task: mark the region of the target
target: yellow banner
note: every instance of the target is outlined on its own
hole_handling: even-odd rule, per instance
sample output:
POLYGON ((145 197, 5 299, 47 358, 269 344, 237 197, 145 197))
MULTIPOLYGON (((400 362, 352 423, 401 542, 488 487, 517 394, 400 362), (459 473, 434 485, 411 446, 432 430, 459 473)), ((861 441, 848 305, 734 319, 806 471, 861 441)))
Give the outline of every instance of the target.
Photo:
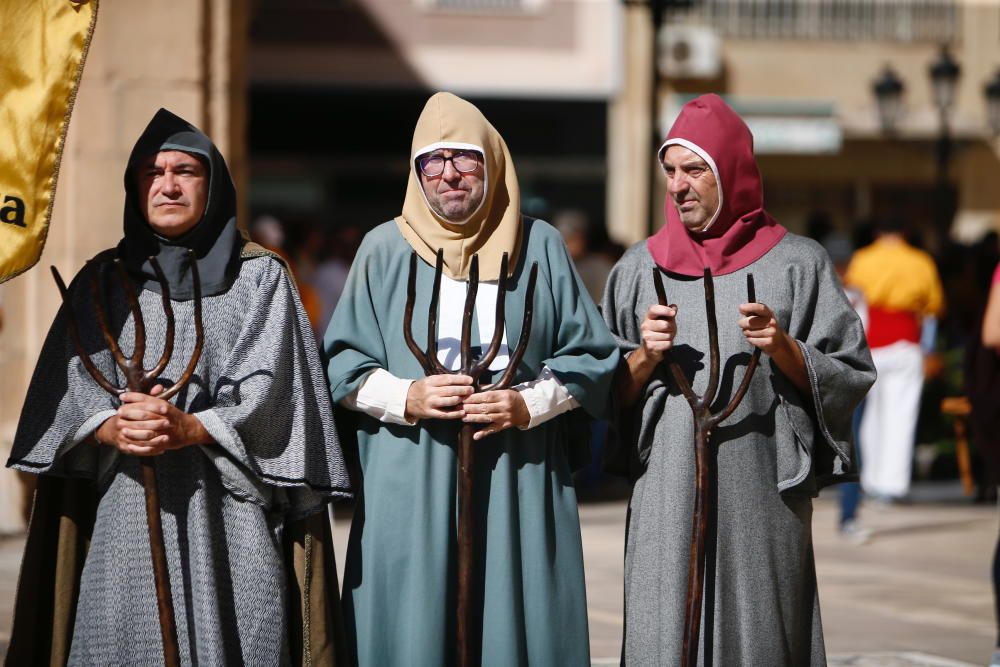
POLYGON ((73 105, 97 18, 98 0, 0 0, 0 164, 0 284, 29 269, 38 261, 46 240, 62 153, 73 105))

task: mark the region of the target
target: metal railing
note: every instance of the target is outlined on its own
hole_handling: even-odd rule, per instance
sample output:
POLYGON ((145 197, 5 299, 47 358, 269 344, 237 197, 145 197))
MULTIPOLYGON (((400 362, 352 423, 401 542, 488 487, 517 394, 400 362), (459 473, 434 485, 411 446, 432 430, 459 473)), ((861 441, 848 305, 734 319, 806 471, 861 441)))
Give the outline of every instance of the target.
POLYGON ((846 41, 955 42, 960 36, 960 4, 954 0, 696 0, 691 7, 667 10, 666 24, 709 24, 726 37, 741 39, 816 39, 846 41))

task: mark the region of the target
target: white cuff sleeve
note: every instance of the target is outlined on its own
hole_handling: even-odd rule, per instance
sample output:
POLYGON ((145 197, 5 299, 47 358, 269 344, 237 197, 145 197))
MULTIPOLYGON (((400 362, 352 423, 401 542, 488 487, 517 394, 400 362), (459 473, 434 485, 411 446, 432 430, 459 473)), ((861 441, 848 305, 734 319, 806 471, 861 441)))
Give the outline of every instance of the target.
POLYGON ((417 421, 408 421, 405 416, 407 393, 414 380, 398 378, 386 370, 379 368, 369 374, 359 389, 341 400, 343 406, 369 415, 385 423, 412 425, 417 421))
POLYGON ((533 428, 565 412, 579 407, 579 403, 552 372, 548 367, 544 367, 537 379, 517 385, 511 388, 520 393, 526 404, 530 417, 530 421, 522 430, 533 428))

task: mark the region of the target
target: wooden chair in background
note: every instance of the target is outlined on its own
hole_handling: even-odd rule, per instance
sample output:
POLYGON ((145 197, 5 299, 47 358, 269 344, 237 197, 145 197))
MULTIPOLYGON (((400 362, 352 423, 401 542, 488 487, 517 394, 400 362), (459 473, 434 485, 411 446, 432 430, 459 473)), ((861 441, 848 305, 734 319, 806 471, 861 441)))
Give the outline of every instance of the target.
POLYGON ((971 403, 966 396, 943 398, 941 405, 941 410, 943 414, 953 417, 954 430, 956 445, 956 456, 960 477, 965 495, 970 497, 975 494, 975 485, 972 474, 971 461, 968 442, 967 419, 971 412, 971 403))

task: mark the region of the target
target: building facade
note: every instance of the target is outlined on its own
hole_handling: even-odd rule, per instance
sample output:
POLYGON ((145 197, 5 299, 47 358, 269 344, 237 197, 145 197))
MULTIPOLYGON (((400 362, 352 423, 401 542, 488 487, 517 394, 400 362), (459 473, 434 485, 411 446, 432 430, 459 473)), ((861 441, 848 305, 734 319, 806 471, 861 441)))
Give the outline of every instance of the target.
POLYGON ((941 119, 928 69, 945 47, 961 68, 951 109, 947 115, 950 150, 946 179, 951 198, 951 235, 968 242, 997 227, 1000 204, 998 144, 987 115, 984 86, 1000 67, 1000 4, 957 0, 762 0, 750 3, 721 0, 706 0, 668 11, 659 41, 661 131, 668 127, 682 102, 703 91, 723 94, 744 115, 754 134, 756 150, 764 174, 767 206, 782 222, 800 232, 811 214, 825 211, 839 229, 849 229, 859 221, 892 212, 904 215, 919 227, 931 227, 941 194, 938 190, 941 119), (888 65, 904 86, 901 112, 893 133, 884 130, 872 86, 888 65))
POLYGON ((791 229, 802 232, 810 215, 823 211, 841 231, 861 220, 896 209, 926 227, 939 196, 935 148, 940 127, 927 69, 945 45, 962 68, 949 125, 953 149, 947 178, 954 211, 952 233, 968 241, 997 226, 1000 203, 1000 147, 988 122, 982 87, 1000 65, 1000 3, 963 0, 664 0, 664 23, 654 31, 649 2, 610 0, 180 0, 167 4, 104 2, 70 128, 47 249, 38 268, 0 287, 4 323, 0 335, 0 372, 7 382, 7 399, 0 404, 0 443, 13 435, 27 383, 60 298, 44 267, 54 263, 66 276, 121 236, 122 171, 132 143, 157 108, 164 106, 200 125, 218 142, 239 181, 242 220, 268 213, 304 227, 373 226, 398 214, 406 184, 412 127, 429 92, 448 89, 477 103, 507 139, 517 166, 525 211, 549 219, 568 209, 584 213, 597 233, 626 246, 643 239, 662 222, 663 185, 654 150, 683 102, 704 92, 720 92, 745 116, 754 133, 770 210, 791 229), (905 85, 902 116, 892 136, 883 131, 871 85, 888 63, 905 85))

